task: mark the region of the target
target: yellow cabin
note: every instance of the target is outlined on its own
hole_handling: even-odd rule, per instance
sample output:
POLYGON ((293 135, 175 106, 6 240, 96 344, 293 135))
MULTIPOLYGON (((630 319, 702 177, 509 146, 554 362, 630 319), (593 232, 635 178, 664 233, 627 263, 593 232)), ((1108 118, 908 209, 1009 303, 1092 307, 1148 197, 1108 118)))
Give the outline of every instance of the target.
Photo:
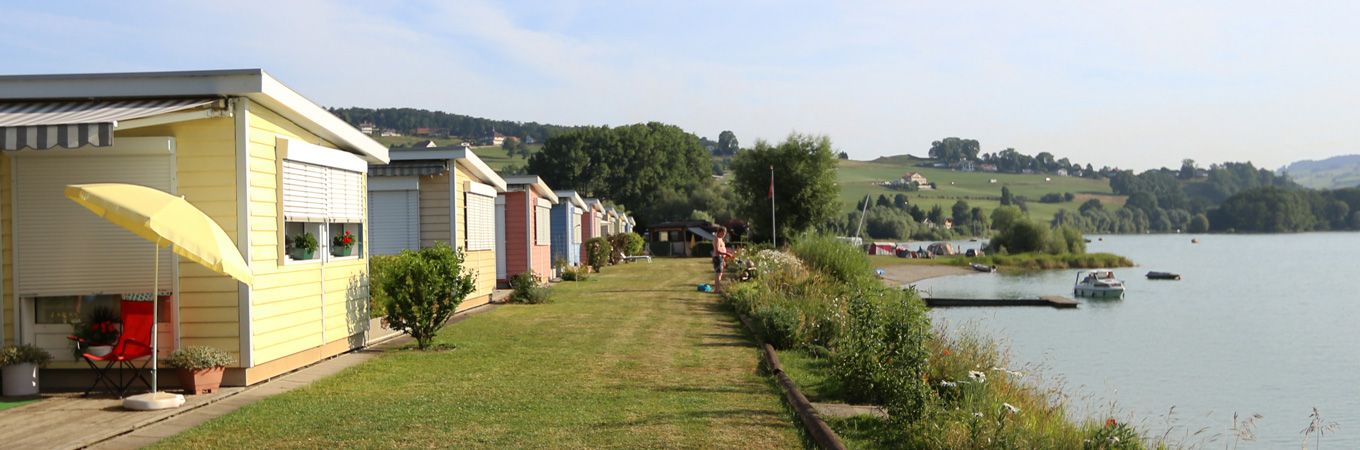
POLYGON ((107 74, 0 76, 0 235, 3 305, 0 333, 5 344, 34 343, 48 349, 58 360, 42 372, 45 379, 80 375, 67 369, 85 368, 70 349, 71 322, 99 306, 116 307, 121 296, 152 291, 156 255, 148 241, 102 219, 62 195, 65 185, 108 182, 140 184, 181 196, 216 221, 235 243, 256 280, 251 287, 161 249, 157 291, 169 294, 159 307, 161 354, 187 345, 207 345, 231 352, 238 362, 223 378, 226 385, 249 385, 365 344, 371 322, 369 318, 366 173, 370 164, 386 164, 388 149, 257 68, 248 70, 107 74), (306 232, 315 237, 320 248, 310 254, 294 250, 294 238, 306 232), (358 241, 348 249, 331 245, 333 237, 348 233, 358 241))
POLYGON ((438 242, 449 243, 464 252, 464 266, 476 274, 476 289, 457 309, 461 311, 488 303, 496 286, 497 274, 496 237, 497 228, 495 204, 498 194, 507 191, 507 183, 469 149, 458 147, 423 147, 390 149, 391 165, 370 166, 368 186, 372 221, 371 244, 374 254, 398 254, 401 250, 433 247, 438 242))

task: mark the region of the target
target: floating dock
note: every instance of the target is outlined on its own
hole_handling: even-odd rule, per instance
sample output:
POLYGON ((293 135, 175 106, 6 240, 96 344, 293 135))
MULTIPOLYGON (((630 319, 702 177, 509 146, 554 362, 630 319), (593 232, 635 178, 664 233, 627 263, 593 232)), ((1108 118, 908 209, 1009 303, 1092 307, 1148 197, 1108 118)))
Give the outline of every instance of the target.
POLYGON ((1056 308, 1076 308, 1079 304, 1074 300, 1059 296, 1042 296, 1036 299, 970 299, 948 298, 923 298, 925 304, 929 307, 1001 307, 1024 306, 1046 306, 1056 308))

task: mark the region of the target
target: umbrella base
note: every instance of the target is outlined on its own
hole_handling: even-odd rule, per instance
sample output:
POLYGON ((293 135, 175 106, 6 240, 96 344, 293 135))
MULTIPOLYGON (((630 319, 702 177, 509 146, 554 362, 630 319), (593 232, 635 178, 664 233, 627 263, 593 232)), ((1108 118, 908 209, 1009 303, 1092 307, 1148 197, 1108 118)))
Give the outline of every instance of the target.
POLYGON ((184 404, 185 401, 183 395, 163 392, 153 392, 151 393, 141 394, 128 397, 124 399, 123 405, 125 409, 143 411, 169 409, 176 408, 184 404))

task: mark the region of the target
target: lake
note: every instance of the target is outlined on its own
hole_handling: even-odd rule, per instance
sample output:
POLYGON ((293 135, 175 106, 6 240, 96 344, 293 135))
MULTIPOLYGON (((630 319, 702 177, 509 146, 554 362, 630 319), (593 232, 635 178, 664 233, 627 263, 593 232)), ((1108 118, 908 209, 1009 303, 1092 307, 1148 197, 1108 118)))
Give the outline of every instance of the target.
MULTIPOLYGON (((1007 341, 1016 362, 1041 365, 1047 381, 1063 377, 1069 393, 1095 396, 1071 401, 1070 405, 1102 418, 1108 416, 1108 401, 1113 400, 1124 414, 1133 413, 1147 433, 1160 435, 1169 428, 1178 436, 1210 426, 1206 433, 1186 440, 1187 444, 1200 442, 1231 427, 1233 414, 1265 416, 1256 422, 1257 442, 1243 443, 1241 448, 1298 448, 1315 406, 1326 421, 1339 423, 1341 427, 1322 438, 1323 448, 1360 448, 1360 318, 1360 273, 1360 233, 1306 233, 1267 235, 1139 235, 1089 236, 1088 252, 1107 252, 1130 257, 1139 267, 1114 270, 1127 286, 1125 297, 1116 300, 1086 299, 1071 296, 1077 269, 941 277, 916 283, 926 296, 978 298, 1023 298, 1059 294, 1082 302, 1077 309, 1062 310, 1040 307, 988 308, 943 308, 932 311, 937 323, 974 324, 1007 341), (1178 281, 1146 280, 1147 271, 1176 272, 1184 277, 1178 281), (1171 428, 1165 425, 1165 415, 1174 406, 1171 428)), ((1221 439, 1209 448, 1225 445, 1221 439)))

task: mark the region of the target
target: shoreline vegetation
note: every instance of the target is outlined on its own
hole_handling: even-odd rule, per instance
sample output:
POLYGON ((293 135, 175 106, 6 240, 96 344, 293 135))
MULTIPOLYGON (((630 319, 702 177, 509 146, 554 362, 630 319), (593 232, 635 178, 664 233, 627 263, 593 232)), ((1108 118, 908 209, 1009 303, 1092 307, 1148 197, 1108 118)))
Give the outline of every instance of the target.
POLYGON ((1002 449, 1052 448, 1077 449, 1143 449, 1144 441, 1138 430, 1124 419, 1109 418, 1083 419, 1069 416, 1064 394, 1043 377, 1009 365, 1008 355, 991 336, 975 330, 935 326, 915 289, 886 286, 872 274, 877 265, 902 280, 971 272, 936 258, 931 264, 889 264, 829 237, 813 237, 791 243, 787 253, 769 250, 747 251, 738 257, 755 263, 758 275, 753 281, 734 284, 723 297, 733 309, 750 317, 759 336, 778 350, 786 372, 811 400, 821 402, 881 405, 889 417, 858 416, 827 421, 850 448, 885 449, 1002 449))
POLYGON ((882 277, 885 283, 895 286, 900 286, 935 277, 976 273, 967 264, 974 263, 998 267, 1000 271, 1027 270, 1078 269, 1134 267, 1133 261, 1123 256, 1106 253, 1088 253, 1086 254, 1040 254, 990 255, 979 257, 956 255, 939 256, 933 259, 915 258, 902 258, 885 255, 873 255, 869 257, 875 267, 883 272, 882 277))

